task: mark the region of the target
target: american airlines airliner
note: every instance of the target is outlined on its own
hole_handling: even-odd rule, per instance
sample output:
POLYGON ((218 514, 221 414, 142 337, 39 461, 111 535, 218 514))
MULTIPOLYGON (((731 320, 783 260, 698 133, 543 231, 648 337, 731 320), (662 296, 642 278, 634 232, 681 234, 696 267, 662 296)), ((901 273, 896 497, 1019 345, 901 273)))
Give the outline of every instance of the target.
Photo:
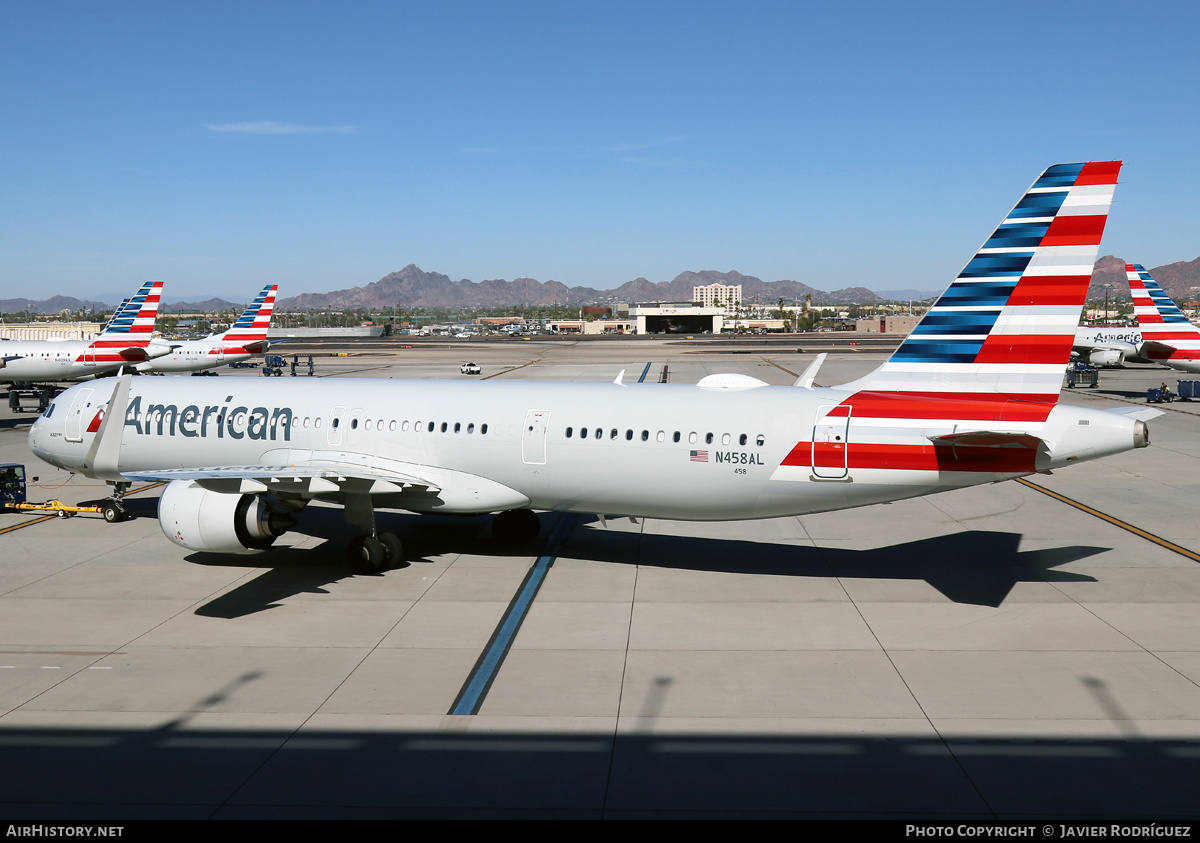
POLYGON ((244 553, 264 549, 295 523, 295 515, 313 499, 340 502, 349 522, 362 530, 347 552, 355 572, 383 571, 404 559, 399 537, 375 529, 375 508, 395 508, 418 513, 496 513, 492 532, 498 540, 525 541, 538 534, 537 510, 690 520, 757 519, 845 509, 1029 475, 1149 445, 1146 419, 1158 412, 1131 407, 1107 412, 1057 403, 1121 164, 1112 161, 1052 166, 1040 175, 888 361, 866 377, 837 387, 814 387, 815 364, 791 386, 773 386, 746 375, 712 375, 693 385, 534 382, 334 379, 300 383, 243 379, 121 378, 75 387, 60 396, 32 428, 29 442, 36 455, 57 466, 114 483, 118 499, 130 481, 168 481, 158 506, 161 529, 173 543, 197 551, 244 553))
POLYGON ((133 297, 125 301, 99 336, 92 340, 37 340, 0 342, 0 357, 7 359, 0 371, 0 381, 11 383, 39 383, 90 378, 170 354, 171 344, 153 340, 153 332, 163 286, 163 281, 145 282, 133 297))

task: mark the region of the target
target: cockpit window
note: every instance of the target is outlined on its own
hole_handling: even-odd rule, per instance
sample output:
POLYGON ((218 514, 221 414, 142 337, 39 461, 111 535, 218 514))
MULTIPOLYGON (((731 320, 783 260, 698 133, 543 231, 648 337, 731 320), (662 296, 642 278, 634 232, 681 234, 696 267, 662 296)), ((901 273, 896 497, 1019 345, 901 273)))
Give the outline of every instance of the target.
POLYGON ((44 418, 49 418, 53 413, 56 406, 56 402, 51 402, 47 408, 44 414, 44 418))

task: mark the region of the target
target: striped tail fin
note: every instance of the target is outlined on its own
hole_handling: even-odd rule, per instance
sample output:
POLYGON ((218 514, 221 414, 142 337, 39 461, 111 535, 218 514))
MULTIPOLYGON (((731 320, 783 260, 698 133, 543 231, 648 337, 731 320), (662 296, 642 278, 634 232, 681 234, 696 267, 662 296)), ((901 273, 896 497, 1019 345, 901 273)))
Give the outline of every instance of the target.
POLYGON ((273 284, 267 284, 229 330, 219 337, 223 342, 238 343, 240 344, 262 342, 266 340, 271 320, 278 287, 273 284))
POLYGON ((152 338, 156 318, 159 307, 163 285, 163 281, 153 281, 144 283, 134 296, 124 302, 99 336, 92 342, 90 347, 95 349, 146 346, 152 338))
POLYGON ((1037 412, 1043 419, 1057 401, 1114 192, 1121 161, 1053 165, 1038 178, 887 362, 868 376, 839 388, 870 392, 882 400, 890 396, 910 405, 913 398, 957 400, 963 419, 999 419, 1008 401, 1041 402, 1046 409, 1037 412))
POLYGON ((1143 340, 1142 355, 1151 360, 1172 363, 1183 361, 1200 361, 1200 329, 1193 325, 1167 294, 1141 264, 1127 264, 1125 268, 1133 299, 1135 313, 1143 340))

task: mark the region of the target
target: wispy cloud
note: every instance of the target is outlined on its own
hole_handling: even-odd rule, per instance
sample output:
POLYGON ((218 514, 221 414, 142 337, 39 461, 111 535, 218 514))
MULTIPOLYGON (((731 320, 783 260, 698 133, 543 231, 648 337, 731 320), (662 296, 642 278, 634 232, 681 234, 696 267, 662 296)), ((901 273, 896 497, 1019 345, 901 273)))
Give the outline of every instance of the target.
POLYGON ((621 162, 638 165, 658 167, 681 167, 692 166, 695 162, 689 159, 681 158, 677 157, 673 158, 657 158, 642 156, 622 156, 617 159, 621 162))
POLYGON ((676 143, 683 140, 687 139, 687 136, 679 135, 681 136, 673 136, 657 140, 642 142, 627 142, 614 145, 606 148, 606 152, 612 152, 617 153, 664 146, 676 143))
POLYGON ((355 126, 309 126, 297 124, 282 123, 274 121, 233 123, 225 124, 206 124, 206 128, 211 132, 262 135, 330 134, 355 134, 359 132, 359 128, 355 126))

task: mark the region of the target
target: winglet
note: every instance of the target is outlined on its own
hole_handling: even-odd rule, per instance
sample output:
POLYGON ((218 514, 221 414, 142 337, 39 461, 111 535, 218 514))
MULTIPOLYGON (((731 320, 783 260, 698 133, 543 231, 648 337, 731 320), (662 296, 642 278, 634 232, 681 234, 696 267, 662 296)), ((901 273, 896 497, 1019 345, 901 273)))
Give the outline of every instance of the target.
POLYGON ((811 389, 816 375, 827 356, 827 353, 820 353, 809 365, 793 384, 793 386, 807 389, 811 389))
POLYGON ((91 466, 91 476, 104 480, 122 481, 126 479, 120 474, 118 467, 127 412, 129 392, 132 378, 132 374, 124 374, 118 378, 110 400, 84 463, 91 466))
POLYGON ((619 385, 624 386, 623 382, 623 378, 626 370, 622 369, 617 376, 613 383, 619 385))

